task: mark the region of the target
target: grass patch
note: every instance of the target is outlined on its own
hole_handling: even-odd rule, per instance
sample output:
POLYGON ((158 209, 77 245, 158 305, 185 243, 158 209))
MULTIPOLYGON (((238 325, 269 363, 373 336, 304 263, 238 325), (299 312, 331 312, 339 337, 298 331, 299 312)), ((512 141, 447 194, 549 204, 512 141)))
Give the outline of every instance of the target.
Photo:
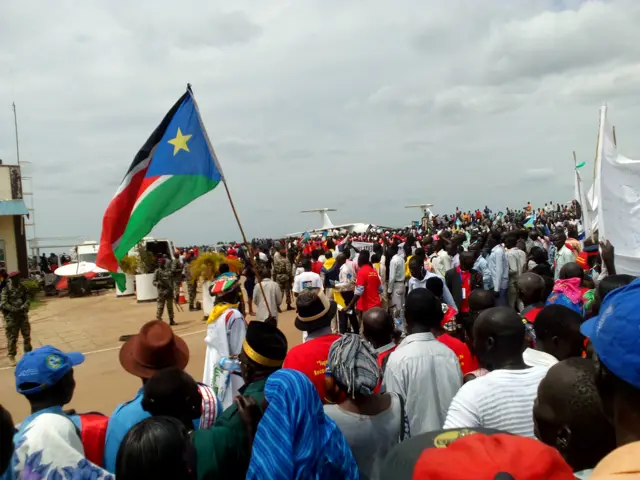
POLYGON ((31 299, 29 303, 29 310, 32 311, 44 305, 44 302, 39 298, 33 298, 35 299, 31 299))

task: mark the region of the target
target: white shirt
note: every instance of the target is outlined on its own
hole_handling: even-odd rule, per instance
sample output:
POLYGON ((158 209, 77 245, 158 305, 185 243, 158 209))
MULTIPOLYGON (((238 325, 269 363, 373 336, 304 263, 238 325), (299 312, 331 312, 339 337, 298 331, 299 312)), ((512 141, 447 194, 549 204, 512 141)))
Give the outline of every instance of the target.
POLYGON ((283 297, 282 291, 279 285, 270 278, 266 278, 259 282, 263 285, 261 290, 260 284, 255 286, 252 300, 256 307, 256 321, 265 321, 269 316, 269 310, 274 318, 278 319, 278 306, 282 303, 283 297), (270 309, 268 310, 264 299, 265 295, 270 309), (264 290, 264 295, 261 291, 264 290))
POLYGON ((463 385, 451 403, 443 428, 467 428, 482 427, 496 429, 516 435, 534 438, 534 430, 532 409, 536 398, 539 383, 546 375, 548 368, 536 366, 520 370, 499 369, 477 378, 463 385))
POLYGON ((518 248, 516 247, 510 249, 506 252, 509 269, 509 283, 515 283, 518 276, 525 272, 526 258, 526 253, 518 248))
POLYGON ((452 267, 453 268, 455 268, 459 266, 460 264, 459 255, 458 253, 451 259, 452 267))
POLYGON ((398 254, 395 254, 391 260, 388 275, 388 290, 390 294, 392 291, 393 284, 397 282, 404 282, 405 278, 405 263, 402 257, 398 254))
POLYGON ((355 290, 356 276, 355 272, 350 262, 347 262, 340 267, 338 284, 337 282, 333 288, 340 292, 347 291, 351 291, 355 290))
POLYGON ((426 288, 426 283, 429 278, 436 277, 440 279, 443 284, 443 299, 446 303, 457 311, 457 307, 453 298, 449 290, 446 282, 444 278, 438 274, 425 271, 425 277, 421 280, 411 277, 408 282, 408 293, 418 288, 426 288))
POLYGON ((487 263, 494 291, 498 292, 508 288, 508 278, 509 268, 506 254, 504 248, 500 245, 496 245, 492 249, 487 263))
POLYGON ((430 333, 418 333, 409 335, 403 340, 395 351, 390 354, 383 378, 383 385, 386 391, 398 393, 405 398, 407 415, 409 420, 411 436, 426 432, 440 429, 443 423, 450 404, 462 384, 462 374, 457 356, 453 351, 439 341, 430 333))
POLYGON ((447 274, 445 273, 452 268, 452 262, 450 257, 446 250, 442 249, 434 256, 431 262, 434 269, 436 274, 437 273, 443 277, 447 274))
POLYGON ((297 275, 294 279, 293 290, 294 293, 299 293, 303 290, 318 289, 323 289, 323 284, 319 274, 311 271, 305 271, 297 275))
POLYGON ((568 263, 575 262, 576 258, 571 250, 564 244, 561 249, 559 249, 556 255, 555 267, 554 274, 554 280, 558 280, 562 267, 568 263))
POLYGON ((529 348, 525 348, 527 349, 523 353, 523 359, 526 364, 530 366, 539 366, 549 368, 559 362, 555 357, 545 352, 544 352, 529 348))

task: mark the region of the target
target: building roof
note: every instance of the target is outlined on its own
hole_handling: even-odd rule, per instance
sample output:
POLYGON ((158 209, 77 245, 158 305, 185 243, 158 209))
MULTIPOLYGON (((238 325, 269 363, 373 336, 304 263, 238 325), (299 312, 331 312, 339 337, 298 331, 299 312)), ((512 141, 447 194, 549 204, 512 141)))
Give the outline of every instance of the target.
POLYGON ((0 216, 26 215, 28 215, 28 210, 25 203, 23 199, 15 199, 13 200, 6 200, 0 201, 0 216))

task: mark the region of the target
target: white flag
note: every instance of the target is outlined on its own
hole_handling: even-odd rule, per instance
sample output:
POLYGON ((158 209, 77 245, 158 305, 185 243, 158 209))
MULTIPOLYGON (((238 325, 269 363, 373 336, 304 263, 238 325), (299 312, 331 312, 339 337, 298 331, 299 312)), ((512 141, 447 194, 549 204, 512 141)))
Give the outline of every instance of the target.
POLYGON ((588 205, 587 195, 584 188, 578 168, 574 168, 574 197, 580 204, 582 215, 581 222, 582 222, 585 238, 592 235, 592 223, 588 205))
POLYGON ((615 267, 618 274, 640 275, 640 160, 633 160, 618 154, 612 135, 612 130, 608 124, 606 107, 601 108, 600 141, 597 162, 597 180, 595 192, 598 202, 599 239, 608 239, 615 248, 615 267))

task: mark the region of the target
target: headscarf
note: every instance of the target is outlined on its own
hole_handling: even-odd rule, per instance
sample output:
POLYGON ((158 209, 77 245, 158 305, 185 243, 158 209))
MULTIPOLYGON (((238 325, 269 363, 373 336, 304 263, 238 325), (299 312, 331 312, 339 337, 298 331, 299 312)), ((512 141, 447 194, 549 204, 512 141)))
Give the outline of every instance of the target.
POLYGON ((558 293, 564 294, 573 304, 578 303, 582 301, 581 279, 577 278, 570 278, 566 279, 562 279, 558 280, 554 283, 553 292, 558 293))
POLYGON ((246 478, 250 480, 289 480, 300 479, 335 480, 359 478, 359 472, 349 446, 336 423, 324 414, 323 407, 316 389, 306 375, 294 370, 282 369, 269 376, 265 386, 264 394, 269 404, 258 426, 254 440, 250 464, 246 478))
POLYGON ((336 382, 347 389, 347 393, 354 398, 356 394, 366 396, 371 395, 379 383, 380 379, 380 372, 375 351, 369 342, 363 341, 358 334, 344 334, 341 338, 335 341, 330 347, 327 364, 327 374, 332 375, 336 382))
POLYGON ((546 302, 546 305, 550 305, 554 304, 561 305, 573 310, 582 315, 584 314, 583 309, 584 305, 582 296, 581 281, 579 278, 560 279, 554 283, 554 287, 546 302))
POLYGON ((42 413, 35 418, 18 436, 15 447, 14 462, 14 469, 19 478, 31 479, 58 478, 90 478, 98 480, 115 480, 115 477, 92 463, 85 458, 82 443, 78 432, 72 421, 64 415, 53 413, 42 413))

